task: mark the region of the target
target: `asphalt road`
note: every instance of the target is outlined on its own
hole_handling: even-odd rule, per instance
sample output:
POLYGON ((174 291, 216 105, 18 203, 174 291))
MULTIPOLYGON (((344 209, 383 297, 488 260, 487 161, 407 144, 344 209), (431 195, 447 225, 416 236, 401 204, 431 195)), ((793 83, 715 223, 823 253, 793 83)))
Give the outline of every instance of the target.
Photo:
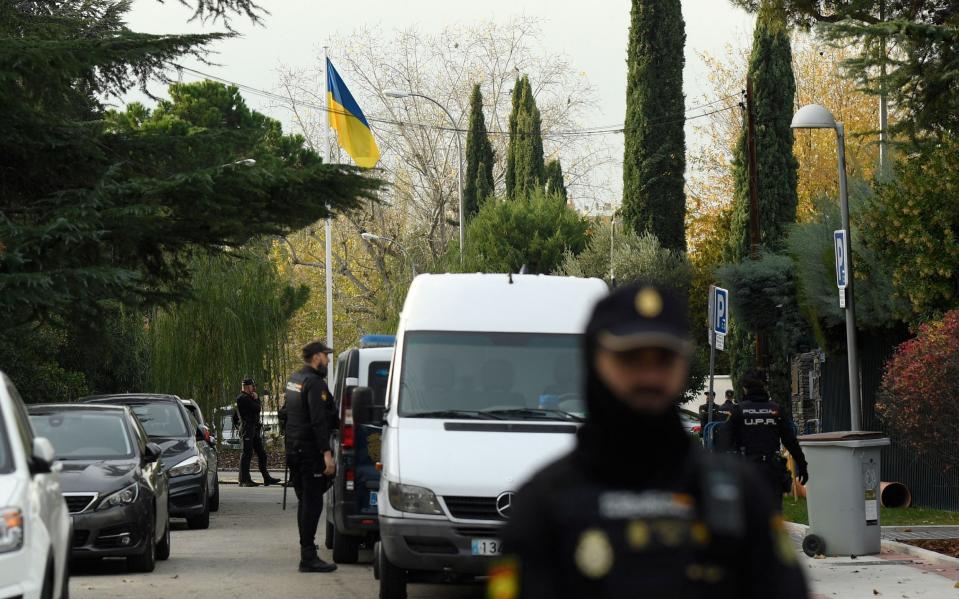
MULTIPOLYGON (((127 574, 124 560, 107 560, 74 566, 71 581, 71 596, 80 599, 170 599, 188 597, 207 599, 247 597, 288 597, 326 599, 354 598, 371 599, 377 597, 378 586, 372 575, 371 552, 361 553, 361 564, 341 567, 333 574, 305 574, 297 572, 298 552, 295 519, 296 500, 291 488, 287 512, 281 511, 282 488, 241 488, 225 484, 221 488, 221 508, 213 516, 210 528, 204 531, 189 531, 182 520, 173 520, 172 553, 168 562, 158 562, 156 570, 149 574, 127 574)), ((410 585, 409 598, 462 599, 481 599, 484 595, 482 586, 410 585)), ((317 538, 323 559, 331 559, 322 542, 322 523, 317 538)))

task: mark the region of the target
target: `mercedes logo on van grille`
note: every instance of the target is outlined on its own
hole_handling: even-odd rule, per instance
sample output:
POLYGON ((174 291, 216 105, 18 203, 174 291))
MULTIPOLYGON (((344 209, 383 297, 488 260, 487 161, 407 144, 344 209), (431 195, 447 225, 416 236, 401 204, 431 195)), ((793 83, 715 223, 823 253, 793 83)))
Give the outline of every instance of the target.
POLYGON ((514 496, 514 492, 504 492, 497 497, 496 502, 496 509, 500 516, 505 519, 509 518, 512 506, 514 496))

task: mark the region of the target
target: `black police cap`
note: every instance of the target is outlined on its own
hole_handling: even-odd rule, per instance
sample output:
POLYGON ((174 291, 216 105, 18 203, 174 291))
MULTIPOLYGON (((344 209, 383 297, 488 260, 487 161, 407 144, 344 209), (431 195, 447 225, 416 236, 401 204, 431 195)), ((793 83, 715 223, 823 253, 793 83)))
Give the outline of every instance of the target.
POLYGON ((243 379, 242 384, 242 385, 246 386, 251 385, 255 385, 255 382, 253 378, 248 377, 243 379))
POLYGON ((321 341, 314 341, 307 344, 302 348, 302 356, 303 360, 309 362, 313 356, 319 353, 325 353, 330 354, 334 351, 321 341))
POLYGON ((597 304, 587 327, 586 335, 595 340, 597 345, 610 351, 623 352, 646 348, 662 348, 685 354, 692 349, 688 317, 688 302, 685 296, 669 288, 649 283, 638 282, 618 288, 597 304))

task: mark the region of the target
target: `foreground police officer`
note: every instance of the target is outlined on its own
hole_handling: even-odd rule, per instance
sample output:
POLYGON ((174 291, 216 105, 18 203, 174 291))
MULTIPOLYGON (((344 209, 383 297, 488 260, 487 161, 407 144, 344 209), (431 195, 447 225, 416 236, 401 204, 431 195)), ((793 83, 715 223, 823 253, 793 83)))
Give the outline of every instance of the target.
POLYGON ((780 453, 780 443, 785 446, 793 458, 796 465, 796 476, 801 485, 805 485, 809 477, 807 463, 791 424, 785 417, 780 406, 771 400, 766 391, 762 372, 754 370, 747 373, 740 382, 743 392, 742 401, 734 409, 729 423, 733 446, 740 449, 748 461, 754 464, 756 470, 768 485, 775 508, 781 512, 782 494, 791 487, 791 477, 787 469, 785 460, 780 453))
POLYGON ((699 451, 684 431, 676 406, 687 382, 690 349, 686 299, 654 286, 632 285, 617 290, 597 304, 585 334, 585 387, 588 414, 573 452, 539 472, 519 492, 513 501, 511 518, 504 531, 504 557, 492 569, 488 591, 491 599, 624 598, 806 598, 806 586, 781 518, 773 512, 761 483, 738 459, 699 451))
POLYGON ((315 536, 323 505, 323 495, 336 472, 330 446, 330 437, 336 425, 332 397, 325 381, 331 349, 318 340, 303 347, 302 354, 305 366, 291 377, 286 386, 284 413, 287 460, 290 470, 290 475, 298 501, 297 517, 301 552, 300 572, 332 572, 338 567, 334 564, 325 562, 318 557, 315 536))
POLYGON ((261 407, 261 401, 255 390, 255 381, 251 378, 245 378, 242 382, 241 392, 235 400, 236 410, 239 417, 240 430, 242 441, 242 450, 239 473, 239 487, 254 487, 259 485, 251 480, 250 467, 253 454, 256 454, 261 475, 265 486, 278 484, 283 481, 271 477, 268 471, 268 460, 262 437, 261 407))

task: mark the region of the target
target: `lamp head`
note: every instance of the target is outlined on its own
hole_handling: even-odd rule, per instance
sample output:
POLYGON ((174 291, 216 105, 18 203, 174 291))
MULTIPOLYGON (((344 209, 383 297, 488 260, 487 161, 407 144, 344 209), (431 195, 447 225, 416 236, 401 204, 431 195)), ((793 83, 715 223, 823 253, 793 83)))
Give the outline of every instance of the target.
POLYGON ((410 93, 394 90, 391 90, 384 92, 387 97, 394 98, 405 98, 410 96, 410 93))
POLYGON ((795 113, 791 125, 792 129, 836 129, 837 125, 836 121, 831 112, 823 106, 816 104, 805 105, 795 113))

